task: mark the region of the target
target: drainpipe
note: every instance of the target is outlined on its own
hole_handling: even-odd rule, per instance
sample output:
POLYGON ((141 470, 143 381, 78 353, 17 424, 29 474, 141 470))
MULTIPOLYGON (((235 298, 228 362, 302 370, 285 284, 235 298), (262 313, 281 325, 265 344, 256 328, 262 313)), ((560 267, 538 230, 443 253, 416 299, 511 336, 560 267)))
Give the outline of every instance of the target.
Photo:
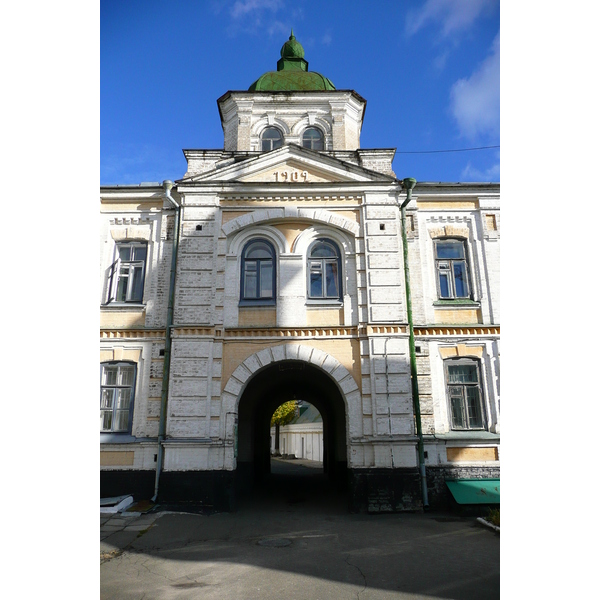
POLYGON ((158 496, 159 485, 159 481, 163 466, 164 452, 163 444, 166 433, 166 422, 168 393, 171 359, 171 340, 173 317, 176 268, 179 240, 179 231, 180 213, 181 205, 177 203, 171 195, 171 190, 174 184, 169 180, 164 180, 163 185, 165 198, 169 201, 175 210, 175 216, 173 232, 173 242, 169 289, 169 293, 165 339, 164 360, 161 399, 158 438, 158 448, 154 495, 150 501, 155 502, 158 496))
POLYGON ((406 178, 401 182, 407 193, 406 199, 402 204, 400 208, 401 212, 401 223, 403 246, 404 266, 407 314, 409 329, 409 339, 410 361, 412 393, 418 440, 419 469, 422 487, 422 497, 424 509, 429 507, 424 456, 424 447, 421 418, 417 373, 416 357, 410 285, 410 280, 408 256, 408 249, 406 229, 406 217, 405 210, 412 197, 412 191, 417 183, 415 179, 411 178, 406 178))

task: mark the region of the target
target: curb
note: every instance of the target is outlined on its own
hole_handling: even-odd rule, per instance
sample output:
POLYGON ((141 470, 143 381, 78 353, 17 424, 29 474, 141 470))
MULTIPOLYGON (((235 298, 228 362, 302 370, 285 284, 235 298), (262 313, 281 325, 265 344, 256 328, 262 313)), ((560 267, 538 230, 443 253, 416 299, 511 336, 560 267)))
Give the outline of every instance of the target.
POLYGON ((477 521, 483 525, 491 529, 492 529, 498 533, 500 533, 500 527, 498 527, 478 516, 477 521))

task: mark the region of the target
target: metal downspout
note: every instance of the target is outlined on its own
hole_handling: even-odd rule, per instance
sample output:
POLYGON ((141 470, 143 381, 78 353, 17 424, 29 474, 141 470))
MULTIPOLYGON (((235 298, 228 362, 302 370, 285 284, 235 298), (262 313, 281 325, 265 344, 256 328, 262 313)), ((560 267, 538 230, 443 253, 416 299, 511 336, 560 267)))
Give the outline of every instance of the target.
POLYGON ((418 440, 419 470, 421 479, 423 505, 425 509, 429 507, 424 456, 424 447, 421 418, 417 371, 414 332, 411 295, 407 237, 406 230, 406 217, 405 210, 412 197, 412 191, 417 183, 415 179, 411 178, 405 178, 402 183, 407 192, 406 200, 401 204, 401 223, 403 246, 404 266, 407 314, 409 329, 409 339, 411 382, 414 408, 418 440))
POLYGON ((175 210, 175 217, 173 233, 173 242, 169 289, 169 293, 165 339, 164 360, 161 400, 158 436, 158 449, 156 470, 154 495, 151 500, 156 503, 158 495, 159 485, 159 481, 163 466, 164 452, 163 444, 166 433, 166 422, 168 393, 171 359, 171 333, 173 320, 174 304, 175 279, 179 240, 179 231, 180 213, 181 205, 176 202, 171 195, 170 192, 174 185, 172 181, 166 180, 162 182, 166 199, 171 203, 175 210))

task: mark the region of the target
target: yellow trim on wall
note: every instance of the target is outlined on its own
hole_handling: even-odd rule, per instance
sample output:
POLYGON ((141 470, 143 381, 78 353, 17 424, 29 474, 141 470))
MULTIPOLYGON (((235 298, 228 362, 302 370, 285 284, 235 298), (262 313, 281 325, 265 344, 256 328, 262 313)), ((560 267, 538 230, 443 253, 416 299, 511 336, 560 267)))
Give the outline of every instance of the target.
POLYGON ((480 309, 434 309, 435 322, 441 324, 471 324, 482 323, 482 317, 480 309))
POLYGON ((433 200, 419 199, 417 202, 417 209, 442 210, 465 209, 472 209, 474 210, 479 209, 479 200, 433 200))
POLYGON ((238 318, 238 327, 265 327, 276 326, 277 312, 276 307, 270 307, 266 308, 262 307, 239 307, 238 318))
POLYGON ((332 326, 343 325, 344 321, 344 312, 343 307, 339 309, 329 309, 307 310, 306 315, 306 322, 308 327, 318 326, 332 326))
POLYGON ((134 463, 134 451, 100 451, 100 466, 132 466, 134 463))
POLYGON ((132 312, 120 311, 101 311, 100 318, 100 325, 101 329, 113 329, 130 328, 143 327, 145 324, 145 310, 132 312))
POLYGON ((458 462, 463 461, 467 462, 484 461, 498 461, 498 449, 495 447, 477 448, 469 447, 453 447, 446 449, 446 453, 448 462, 458 462))
POLYGON ((457 344, 456 346, 439 348, 440 355, 442 359, 461 357, 473 357, 482 358, 484 351, 484 345, 475 345, 457 344))

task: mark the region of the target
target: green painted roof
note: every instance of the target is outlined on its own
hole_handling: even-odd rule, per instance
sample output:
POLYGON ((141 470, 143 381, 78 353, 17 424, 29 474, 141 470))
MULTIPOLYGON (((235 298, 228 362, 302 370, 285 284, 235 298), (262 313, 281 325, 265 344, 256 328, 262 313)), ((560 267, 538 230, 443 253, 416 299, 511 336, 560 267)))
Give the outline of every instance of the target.
POLYGON ((462 504, 500 504, 500 479, 457 479, 455 480, 446 480, 446 484, 450 490, 457 503, 462 504))
POLYGON ((292 30, 289 40, 285 42, 281 49, 281 58, 277 63, 277 71, 270 71, 264 74, 249 87, 249 91, 312 91, 335 90, 334 84, 326 77, 316 72, 308 72, 308 63, 304 58, 304 50, 302 46, 296 39, 292 30))

